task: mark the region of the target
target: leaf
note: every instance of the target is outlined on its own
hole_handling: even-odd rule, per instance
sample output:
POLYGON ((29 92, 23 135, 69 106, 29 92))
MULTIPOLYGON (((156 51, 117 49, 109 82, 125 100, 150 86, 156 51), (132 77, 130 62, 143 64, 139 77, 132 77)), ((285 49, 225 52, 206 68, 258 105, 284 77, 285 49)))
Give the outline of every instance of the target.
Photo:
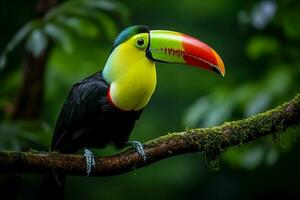
POLYGON ((23 131, 18 135, 18 139, 23 145, 24 146, 28 146, 32 148, 34 144, 34 146, 43 147, 47 146, 48 143, 51 138, 52 134, 51 133, 51 127, 47 123, 40 121, 21 121, 16 125, 23 131))
POLYGON ((266 89, 271 92, 276 96, 283 95, 288 91, 292 84, 294 76, 293 78, 293 74, 294 75, 293 71, 288 65, 284 64, 280 64, 272 69, 273 70, 269 70, 268 76, 265 81, 266 83, 266 89))
POLYGON ((32 53, 35 58, 39 57, 45 50, 47 48, 48 42, 47 36, 40 30, 39 29, 35 29, 31 34, 26 43, 26 47, 25 45, 26 50, 32 53))
POLYGON ((265 162, 267 166, 272 166, 278 161, 279 157, 279 152, 274 148, 270 148, 266 155, 265 156, 265 162))
POLYGON ((86 1, 85 0, 84 5, 88 6, 92 8, 96 8, 101 10, 112 11, 117 11, 121 8, 119 6, 115 1, 114 3, 107 1, 101 1, 89 0, 91 1, 86 1))
POLYGON ((249 58, 253 59, 257 59, 263 56, 269 55, 273 55, 278 52, 279 52, 279 46, 280 46, 278 41, 276 38, 264 36, 256 36, 252 38, 251 38, 247 45, 246 49, 246 53, 249 58))
POLYGON ((8 43, 4 50, 3 51, 0 56, 0 70, 4 69, 5 66, 7 62, 7 57, 8 53, 9 53, 15 49, 18 44, 20 44, 33 29, 35 27, 33 22, 28 22, 30 23, 25 24, 12 38, 8 43))
MULTIPOLYGON (((64 16, 81 17, 86 18, 90 18, 93 14, 93 13, 97 11, 90 9, 85 6, 74 4, 66 4, 60 7, 60 12, 54 17, 64 16)), ((52 18, 54 18, 53 16, 52 18)))
POLYGON ((257 92, 258 88, 256 83, 246 83, 240 86, 233 92, 232 97, 241 107, 245 107, 248 104, 249 100, 250 99, 254 97, 257 92))
POLYGON ((262 145, 257 145, 246 151, 245 151, 241 158, 241 166, 245 169, 254 169, 256 168, 263 162, 265 154, 265 150, 262 145))
POLYGON ((254 97, 248 104, 244 112, 244 114, 246 117, 249 116, 256 114, 266 109, 269 105, 272 99, 272 97, 271 93, 264 90, 263 90, 254 97))
POLYGON ((89 20, 85 18, 77 17, 70 17, 60 16, 54 21, 61 25, 65 26, 71 30, 72 31, 73 31, 80 36, 89 38, 93 39, 98 37, 99 35, 99 31, 97 26, 89 20))
POLYGON ((117 34, 117 28, 115 23, 111 18, 106 15, 102 13, 94 13, 92 17, 98 24, 99 28, 101 28, 101 31, 104 32, 104 33, 110 41, 113 41, 115 38, 117 34))
POLYGON ((73 46, 71 37, 68 34, 64 29, 53 23, 48 23, 44 28, 44 30, 52 39, 60 44, 66 53, 71 53, 73 50, 73 46))
POLYGON ((92 23, 96 24, 96 26, 98 30, 98 32, 102 31, 109 40, 113 41, 113 40, 117 34, 117 28, 115 23, 112 19, 102 12, 99 12, 99 10, 93 9, 89 9, 85 7, 79 7, 69 6, 64 8, 64 10, 63 14, 66 16, 71 16, 80 18, 88 20, 92 23))
POLYGON ((0 57, 0 70, 1 70, 5 67, 7 60, 7 54, 6 53, 2 53, 0 57))
POLYGON ((222 89, 206 97, 201 98, 188 109, 184 117, 184 121, 185 125, 194 127, 197 126, 208 127, 222 123, 224 121, 230 117, 232 113, 234 107, 236 103, 234 99, 233 100, 230 93, 228 93, 227 89, 222 88, 222 89))
POLYGON ((276 13, 278 6, 276 2, 271 0, 262 0, 253 7, 251 14, 251 23, 253 26, 254 27, 260 30, 264 29, 273 19, 276 13))
POLYGON ((7 45, 6 50, 6 52, 10 52, 23 40, 24 40, 27 35, 33 30, 34 26, 32 22, 28 22, 30 23, 25 24, 13 37, 7 45))
POLYGON ((54 20, 59 21, 59 24, 63 24, 74 31, 83 36, 93 38, 98 37, 100 32, 104 33, 105 36, 111 41, 113 41, 117 34, 118 30, 117 25, 123 24, 128 21, 128 10, 123 5, 116 2, 102 1, 68 1, 61 5, 60 7, 53 10, 45 16, 45 20, 48 21, 54 20), (69 20, 65 19, 72 18, 69 20), (61 19, 67 20, 65 21, 61 19))
POLYGON ((121 19, 123 24, 127 24, 128 22, 129 17, 129 13, 128 9, 124 5, 119 2, 100 1, 88 1, 87 0, 86 5, 94 9, 106 11, 111 14, 116 15, 117 15, 120 21, 121 19))
POLYGON ((210 102, 208 97, 203 97, 199 99, 193 104, 188 108, 183 118, 185 126, 192 127, 196 127, 205 116, 205 113, 207 113, 210 107, 210 102))
POLYGON ((0 146, 0 150, 14 150, 18 151, 21 150, 21 144, 17 137, 20 132, 20 128, 8 122, 1 122, 0 125, 0 142, 1 140, 0 146))
POLYGON ((287 8, 283 14, 282 19, 283 26, 283 30, 285 34, 288 38, 293 39, 300 40, 300 36, 299 17, 300 17, 299 10, 299 6, 296 6, 287 8))
POLYGON ((231 116, 234 106, 234 102, 229 99, 231 98, 227 96, 227 97, 222 100, 224 101, 215 101, 211 107, 208 113, 207 112, 202 126, 205 127, 210 127, 216 125, 217 125, 223 122, 231 116))
POLYGON ((210 99, 211 105, 206 113, 203 121, 202 124, 203 127, 209 127, 223 123, 226 119, 230 118, 231 115, 236 103, 234 99, 233 100, 232 95, 228 89, 224 88, 220 88, 219 90, 214 93, 210 94, 210 99))
POLYGON ((258 142, 250 144, 249 144, 238 147, 233 147, 224 152, 222 156, 222 159, 229 164, 234 167, 249 170, 253 170, 263 165, 269 166, 269 167, 275 164, 278 160, 279 156, 279 152, 277 148, 272 145, 269 144, 264 142, 258 142))

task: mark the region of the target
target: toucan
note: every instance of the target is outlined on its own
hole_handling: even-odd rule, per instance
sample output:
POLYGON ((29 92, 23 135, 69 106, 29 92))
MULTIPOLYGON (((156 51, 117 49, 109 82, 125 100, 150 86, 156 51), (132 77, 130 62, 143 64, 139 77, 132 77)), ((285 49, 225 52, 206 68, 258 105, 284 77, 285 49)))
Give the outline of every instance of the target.
MULTIPOLYGON (((88 148, 102 148, 111 143, 118 148, 122 148, 128 145, 132 145, 143 159, 147 159, 142 144, 138 141, 128 141, 129 137, 136 122, 140 117, 145 107, 148 103, 156 87, 156 62, 186 64, 215 72, 224 76, 225 74, 225 68, 222 60, 218 54, 210 46, 191 36, 177 32, 164 30, 149 30, 148 26, 136 25, 125 29, 119 34, 115 40, 111 51, 103 70, 92 75, 74 84, 62 108, 55 127, 51 145, 51 151, 55 151, 61 153, 76 153, 83 148, 87 163, 87 174, 91 174, 95 164, 92 152, 88 148)), ((53 171, 44 176, 40 191, 42 199, 57 195, 63 196, 65 178, 65 174, 53 171)))

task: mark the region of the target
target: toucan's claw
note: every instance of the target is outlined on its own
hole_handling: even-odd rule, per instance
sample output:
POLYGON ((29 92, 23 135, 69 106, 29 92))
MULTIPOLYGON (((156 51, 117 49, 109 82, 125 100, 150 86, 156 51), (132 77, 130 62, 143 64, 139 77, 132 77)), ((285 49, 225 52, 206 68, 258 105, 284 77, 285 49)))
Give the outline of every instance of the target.
POLYGON ((142 143, 138 141, 130 141, 125 144, 132 146, 143 159, 145 163, 147 160, 147 158, 145 153, 144 148, 142 143))
POLYGON ((86 166, 87 176, 89 176, 92 172, 95 169, 96 165, 94 157, 93 152, 87 148, 84 148, 84 156, 86 159, 86 166))

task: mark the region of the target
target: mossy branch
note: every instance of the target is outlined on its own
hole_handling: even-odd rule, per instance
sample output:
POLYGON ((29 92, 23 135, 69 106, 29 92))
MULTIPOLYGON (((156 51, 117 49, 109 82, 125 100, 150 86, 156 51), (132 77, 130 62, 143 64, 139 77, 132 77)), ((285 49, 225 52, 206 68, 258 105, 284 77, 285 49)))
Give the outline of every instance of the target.
MULTIPOLYGON (((206 155, 211 156, 217 155, 226 148, 255 140, 264 136, 283 132, 288 128, 300 124, 300 93, 294 99, 276 108, 245 119, 226 123, 220 126, 211 128, 203 128, 193 129, 181 132, 169 134, 147 142, 145 144, 145 151, 148 159, 146 163, 134 150, 130 149, 113 156, 96 158, 96 169, 91 176, 108 176, 120 174, 148 165, 151 163, 173 156, 186 153, 202 152, 206 155)), ((0 173, 44 173, 48 170, 58 170, 70 175, 86 175, 86 168, 84 156, 79 155, 72 155, 53 153, 12 152, 0 152, 0 173)))

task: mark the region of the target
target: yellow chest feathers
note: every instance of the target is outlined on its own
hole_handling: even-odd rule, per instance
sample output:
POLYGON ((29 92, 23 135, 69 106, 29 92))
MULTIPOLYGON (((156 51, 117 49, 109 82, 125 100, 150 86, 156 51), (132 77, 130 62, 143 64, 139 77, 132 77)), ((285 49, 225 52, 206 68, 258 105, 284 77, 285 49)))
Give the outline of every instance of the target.
POLYGON ((108 59, 108 60, 103 71, 103 76, 110 86, 110 97, 113 104, 122 110, 127 110, 125 111, 133 110, 137 111, 145 107, 149 101, 155 89, 156 83, 156 71, 154 62, 150 61, 145 55, 145 52, 138 50, 132 46, 125 43, 115 48, 108 59))

